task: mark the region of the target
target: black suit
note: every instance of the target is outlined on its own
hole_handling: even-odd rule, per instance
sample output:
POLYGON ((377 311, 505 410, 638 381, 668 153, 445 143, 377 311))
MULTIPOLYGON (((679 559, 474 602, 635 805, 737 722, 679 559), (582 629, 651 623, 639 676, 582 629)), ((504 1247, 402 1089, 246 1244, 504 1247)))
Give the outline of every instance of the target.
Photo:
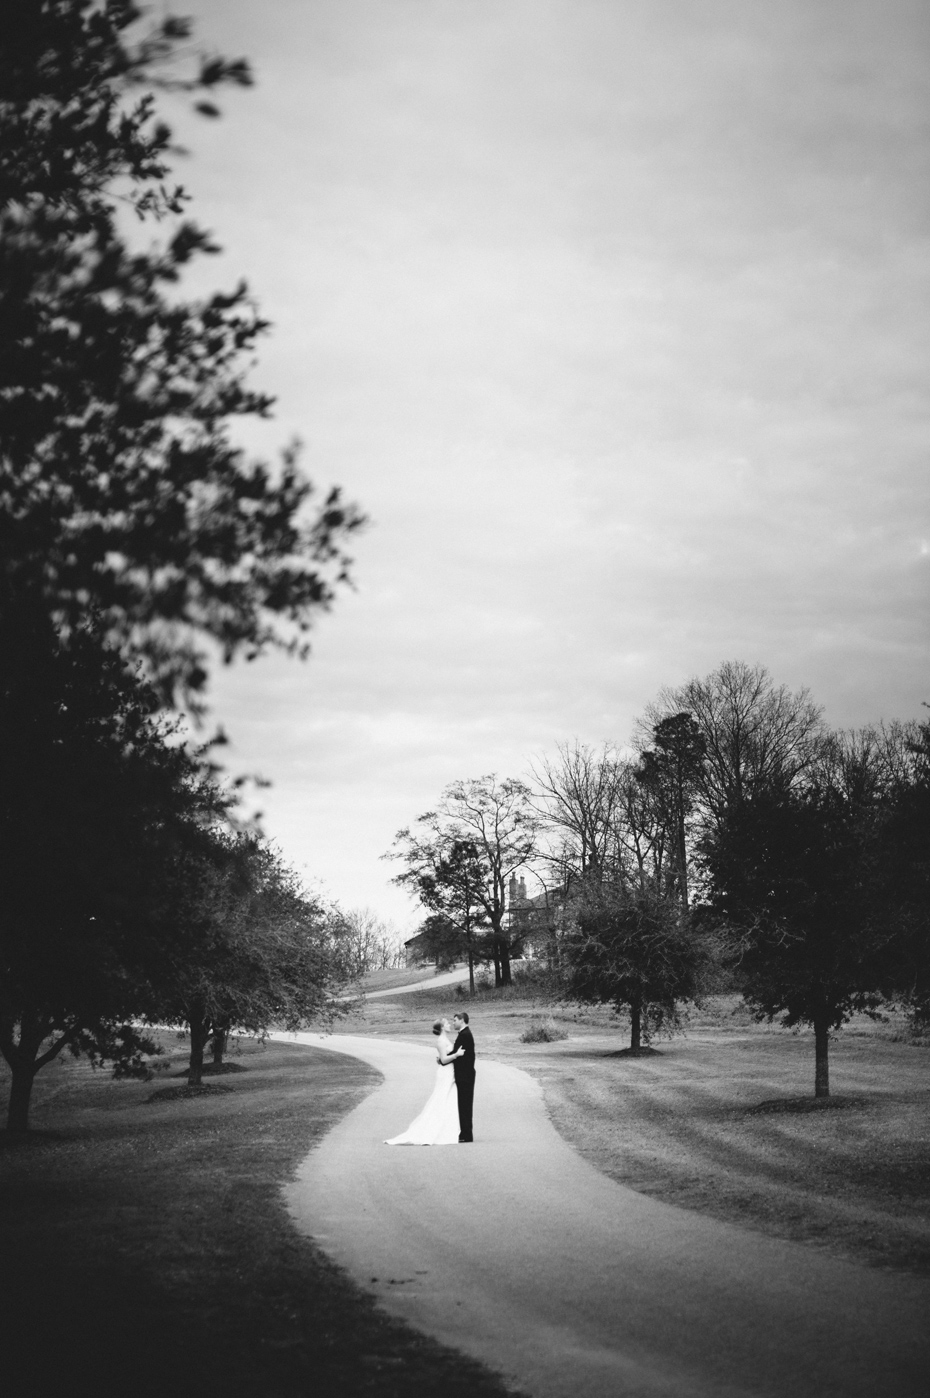
POLYGON ((464 1050, 463 1054, 453 1060, 454 1075, 457 1092, 460 1129, 459 1142, 473 1142, 473 1125, 472 1121, 475 1078, 475 1049, 473 1037, 467 1024, 458 1034, 453 1047, 453 1054, 460 1049, 464 1050))

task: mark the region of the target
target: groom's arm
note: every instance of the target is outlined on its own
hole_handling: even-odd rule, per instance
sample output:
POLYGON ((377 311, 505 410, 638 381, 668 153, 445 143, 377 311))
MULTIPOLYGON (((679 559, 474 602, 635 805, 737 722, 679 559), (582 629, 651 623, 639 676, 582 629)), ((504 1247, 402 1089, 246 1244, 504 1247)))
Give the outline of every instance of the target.
POLYGON ((446 1066, 450 1064, 457 1058, 461 1057, 464 1053, 464 1049, 460 1046, 461 1034, 459 1033, 456 1038, 451 1051, 448 1055, 439 1055, 437 1061, 441 1064, 446 1066))

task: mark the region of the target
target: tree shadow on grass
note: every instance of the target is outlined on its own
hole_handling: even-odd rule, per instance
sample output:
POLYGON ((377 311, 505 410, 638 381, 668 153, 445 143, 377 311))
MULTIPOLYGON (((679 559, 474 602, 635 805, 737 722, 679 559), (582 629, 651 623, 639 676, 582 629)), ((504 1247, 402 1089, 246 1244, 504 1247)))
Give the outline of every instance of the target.
POLYGON ((864 1096, 844 1096, 816 1097, 808 1095, 800 1097, 769 1099, 745 1109, 747 1115, 760 1115, 784 1113, 796 1114, 832 1110, 864 1109, 875 1105, 871 1098, 864 1096))
POLYGON ((158 1089, 145 1099, 146 1103, 162 1102, 204 1097, 212 1097, 218 1094, 232 1093, 235 1089, 230 1086, 222 1084, 209 1084, 191 1085, 187 1084, 158 1089))

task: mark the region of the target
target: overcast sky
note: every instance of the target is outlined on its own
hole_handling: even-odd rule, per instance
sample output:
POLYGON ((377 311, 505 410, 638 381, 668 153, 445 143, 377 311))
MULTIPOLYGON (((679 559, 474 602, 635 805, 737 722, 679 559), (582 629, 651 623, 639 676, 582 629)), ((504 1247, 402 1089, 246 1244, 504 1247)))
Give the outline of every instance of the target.
POLYGON ((225 285, 244 274, 273 326, 253 381, 278 396, 275 422, 248 434, 250 447, 270 455, 295 434, 306 442, 305 465, 320 484, 340 483, 372 519, 355 548, 355 587, 318 626, 309 663, 272 658, 217 674, 213 710, 233 736, 228 765, 270 777, 265 825, 289 859, 350 907, 367 905, 409 927, 418 915, 379 859, 397 830, 433 804, 448 781, 488 773, 522 775, 531 757, 566 739, 625 741, 655 691, 734 658, 761 663, 790 688, 808 685, 836 726, 918 714, 928 699, 928 520, 930 8, 924 0, 265 0, 184 0, 207 46, 254 62, 257 88, 225 98, 223 121, 178 121, 191 154, 180 167, 197 216, 225 245, 203 284, 225 285))

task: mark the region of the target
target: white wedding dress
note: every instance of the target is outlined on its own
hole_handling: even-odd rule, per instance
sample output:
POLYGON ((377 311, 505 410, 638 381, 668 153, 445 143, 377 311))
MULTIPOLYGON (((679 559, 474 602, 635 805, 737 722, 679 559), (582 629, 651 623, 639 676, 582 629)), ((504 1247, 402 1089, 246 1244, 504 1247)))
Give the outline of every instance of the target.
MULTIPOLYGON (((390 1145, 434 1145, 457 1144, 459 1133, 458 1102, 454 1078, 453 1066, 438 1064, 435 1083, 431 1094, 422 1110, 405 1132, 385 1142, 390 1145)), ((445 1057, 452 1050, 452 1042, 444 1033, 436 1037, 436 1050, 445 1057)))

